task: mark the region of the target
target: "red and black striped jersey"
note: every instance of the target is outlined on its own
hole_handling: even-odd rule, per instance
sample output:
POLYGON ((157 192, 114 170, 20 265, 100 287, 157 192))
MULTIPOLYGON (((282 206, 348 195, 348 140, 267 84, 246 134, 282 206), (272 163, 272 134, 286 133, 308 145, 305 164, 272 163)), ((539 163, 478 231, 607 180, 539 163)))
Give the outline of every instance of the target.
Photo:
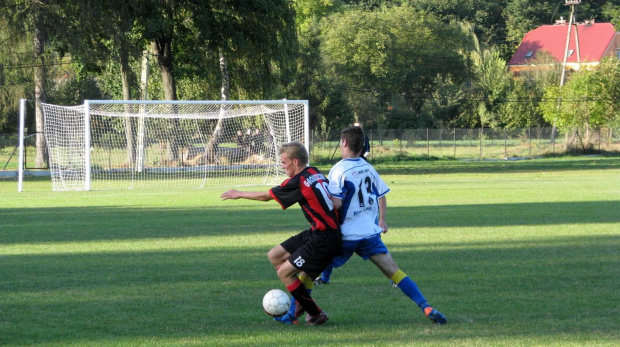
POLYGON ((328 180, 316 167, 306 167, 298 174, 285 180, 281 185, 274 187, 269 190, 270 195, 285 209, 296 203, 300 205, 306 218, 311 225, 313 230, 320 230, 339 229, 339 224, 336 210, 334 210, 333 204, 328 189, 328 180))

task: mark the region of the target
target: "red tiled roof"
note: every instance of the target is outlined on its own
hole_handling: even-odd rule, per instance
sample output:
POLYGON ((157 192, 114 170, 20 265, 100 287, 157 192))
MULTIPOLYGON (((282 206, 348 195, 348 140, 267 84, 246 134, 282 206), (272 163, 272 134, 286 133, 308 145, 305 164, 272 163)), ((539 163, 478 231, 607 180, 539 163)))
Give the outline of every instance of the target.
MULTIPOLYGON (((568 24, 562 25, 545 25, 535 29, 527 33, 513 56, 508 63, 508 65, 518 65, 529 64, 531 60, 536 57, 536 53, 540 51, 546 51, 561 63, 564 59, 566 40, 568 28, 568 24), (530 58, 525 57, 530 52, 534 52, 530 58)), ((605 51, 614 38, 615 32, 613 25, 610 23, 577 24, 581 62, 597 62, 601 60, 605 51)), ((570 37, 569 50, 574 50, 574 53, 566 59, 568 63, 577 63, 576 40, 574 25, 570 37)))

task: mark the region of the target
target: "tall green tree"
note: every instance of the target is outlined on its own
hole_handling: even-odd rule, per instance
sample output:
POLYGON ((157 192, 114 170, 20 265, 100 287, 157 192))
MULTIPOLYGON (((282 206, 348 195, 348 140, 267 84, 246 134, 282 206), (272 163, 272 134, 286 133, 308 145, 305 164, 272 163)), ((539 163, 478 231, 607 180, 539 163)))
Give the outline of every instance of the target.
POLYGON ((6 27, 14 36, 15 40, 21 40, 25 38, 30 38, 32 43, 31 47, 32 57, 25 63, 32 66, 36 125, 36 151, 35 166, 40 167, 45 166, 48 160, 45 139, 43 135, 44 123, 42 108, 42 103, 46 102, 47 96, 47 64, 46 45, 51 41, 57 38, 61 30, 66 30, 68 22, 63 16, 59 15, 62 4, 57 0, 11 0, 3 3, 6 27))
POLYGON ((310 124, 312 128, 316 129, 318 134, 326 139, 331 135, 335 135, 342 128, 353 123, 354 119, 348 102, 346 98, 346 86, 325 73, 325 68, 320 53, 320 29, 317 22, 313 21, 307 29, 300 31, 296 74, 287 91, 288 98, 308 100, 310 105, 310 124))
POLYGON ((472 0, 468 1, 454 0, 410 0, 411 5, 417 8, 433 14, 442 19, 445 23, 460 22, 472 23, 476 35, 482 44, 488 46, 495 46, 505 59, 508 53, 505 46, 507 33, 506 26, 506 20, 503 14, 509 1, 505 0, 472 0))
POLYGON ((620 118, 620 108, 617 104, 620 97, 620 64, 617 59, 605 59, 596 70, 583 69, 571 74, 569 81, 563 86, 549 86, 545 93, 545 102, 540 105, 543 115, 548 122, 556 124, 561 129, 565 130, 567 134, 574 134, 585 151, 589 147, 591 128, 612 127, 617 126, 620 118))
MULTIPOLYGON (((34 91, 32 87, 32 72, 31 34, 22 32, 16 33, 9 25, 9 19, 5 16, 0 16, 0 46, 4 48, 0 50, 0 133, 11 132, 17 128, 18 122, 19 99, 32 95, 34 91)), ((3 7, 0 11, 9 11, 3 7)), ((34 123, 26 125, 33 127, 34 123)))
POLYGON ((512 79, 511 87, 508 91, 506 100, 500 112, 504 126, 513 128, 518 127, 537 127, 548 126, 549 124, 543 117, 540 111, 540 104, 543 100, 544 95, 546 88, 553 85, 557 85, 560 78, 562 66, 549 54, 541 54, 531 63, 544 68, 540 68, 521 72, 512 79))
POLYGON ((616 29, 616 30, 620 30, 620 3, 616 2, 609 1, 602 5, 601 9, 601 13, 604 19, 612 23, 616 29))
MULTIPOLYGON (((408 108, 418 115, 427 96, 434 90, 438 76, 448 77, 460 83, 464 80, 466 73, 464 58, 459 52, 466 39, 458 26, 448 26, 430 14, 418 11, 407 5, 400 6, 385 6, 375 11, 368 11, 353 9, 327 17, 323 23, 324 29, 321 48, 331 73, 349 84, 376 94, 378 104, 386 111, 394 97, 404 100, 408 108)), ((367 119, 359 119, 365 123, 367 119)), ((359 108, 358 113, 364 112, 359 108)))
POLYGON ((468 50, 462 53, 467 56, 468 68, 470 72, 466 84, 463 88, 466 94, 459 118, 454 123, 467 126, 496 127, 503 126, 501 110, 511 88, 512 75, 508 71, 505 60, 501 56, 500 52, 494 47, 490 47, 479 42, 476 35, 470 30, 466 30, 470 36, 468 50))
POLYGON ((594 97, 593 103, 590 110, 590 124, 596 128, 617 126, 620 122, 620 60, 613 58, 605 58, 594 72, 593 77, 592 85, 588 87, 594 97))

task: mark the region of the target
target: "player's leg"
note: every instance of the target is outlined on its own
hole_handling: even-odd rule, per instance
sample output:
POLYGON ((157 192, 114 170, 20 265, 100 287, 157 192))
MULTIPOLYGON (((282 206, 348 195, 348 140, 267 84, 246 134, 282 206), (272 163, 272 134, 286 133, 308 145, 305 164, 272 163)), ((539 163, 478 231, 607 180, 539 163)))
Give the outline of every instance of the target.
POLYGON ((321 313, 320 309, 312 298, 308 293, 306 286, 303 283, 297 276, 297 274, 302 271, 289 262, 285 262, 278 270, 278 276, 287 289, 298 303, 310 314, 314 316, 321 313))
POLYGON ((331 275, 333 271, 334 267, 330 264, 321 274, 320 276, 315 279, 314 283, 318 285, 329 284, 331 275))
POLYGON ((395 283, 401 291, 417 304, 425 315, 427 317, 437 324, 445 324, 447 321, 445 316, 431 307, 415 282, 401 270, 398 267, 389 253, 379 253, 370 257, 370 259, 383 273, 387 277, 395 283))
MULTIPOLYGON (((271 249, 268 253, 268 258, 269 260, 278 272, 278 276, 280 277, 279 269, 285 264, 289 264, 289 260, 291 256, 291 253, 296 251, 304 244, 306 237, 306 232, 302 232, 293 236, 271 249)), ((280 317, 274 317, 274 320, 287 324, 297 324, 298 322, 297 317, 295 317, 295 306, 300 306, 293 295, 291 306, 287 314, 280 317)), ((292 279, 284 283, 287 287, 287 283, 292 283, 292 279)), ((300 273, 300 270, 295 271, 300 273)))
MULTIPOLYGON (((336 230, 320 231, 321 232, 312 231, 308 233, 308 237, 306 241, 299 250, 294 253, 288 261, 305 273, 298 281, 300 286, 306 287, 302 280, 308 282, 308 288, 312 287, 312 279, 317 277, 332 261, 334 257, 340 254, 342 249, 342 238, 340 230, 336 230)), ((320 325, 324 323, 328 320, 327 314, 316 306, 318 311, 313 312, 302 300, 297 300, 308 313, 306 317, 307 325, 320 325)), ((297 315, 302 311, 298 311, 297 315)))
POLYGON ((390 280, 406 295, 417 304, 426 316, 434 322, 441 324, 446 323, 446 318, 442 314, 430 307, 425 298, 422 294, 416 283, 403 272, 399 268, 392 258, 387 248, 378 234, 377 236, 361 241, 356 249, 356 253, 365 260, 370 259, 382 272, 390 280))
POLYGON ((325 284, 329 283, 331 274, 334 268, 338 268, 346 263, 354 253, 359 241, 342 241, 341 250, 339 254, 332 259, 330 264, 325 268, 321 274, 322 275, 313 282, 318 285, 325 284))
POLYGON ((419 306, 424 305, 427 301, 415 283, 401 270, 397 266, 389 253, 381 253, 371 256, 370 260, 381 270, 384 275, 398 285, 401 290, 408 296, 419 306))
MULTIPOLYGON (((317 275, 328 264, 331 259, 328 255, 324 255, 324 248, 317 238, 317 234, 310 230, 306 230, 284 241, 269 252, 270 261, 274 264, 278 263, 284 255, 289 255, 283 263, 277 268, 278 276, 296 301, 296 305, 301 305, 301 307, 311 315, 318 315, 320 310, 310 295, 306 286, 297 275, 302 272, 317 275)), ((302 276, 301 278, 312 285, 312 276, 302 276)), ((321 234, 321 238, 328 238, 331 236, 325 233, 325 235, 321 234)))
POLYGON ((268 258, 271 264, 277 269, 284 263, 289 259, 290 255, 289 251, 287 251, 281 244, 272 248, 268 253, 268 258))
MULTIPOLYGON (((302 316, 305 311, 302 305, 299 304, 296 300, 292 300, 288 313, 289 316, 297 319, 302 316)), ((311 277, 304 272, 301 272, 298 277, 304 285, 309 295, 311 295, 312 290, 314 282, 311 277)))

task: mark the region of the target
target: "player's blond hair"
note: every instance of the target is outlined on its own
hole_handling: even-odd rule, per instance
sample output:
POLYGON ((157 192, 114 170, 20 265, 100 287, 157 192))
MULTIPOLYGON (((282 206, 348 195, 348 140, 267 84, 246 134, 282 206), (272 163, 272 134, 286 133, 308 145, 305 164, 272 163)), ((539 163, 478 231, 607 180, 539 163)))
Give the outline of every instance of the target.
POLYGON ((302 143, 294 141, 296 142, 290 142, 282 145, 279 150, 279 154, 285 153, 289 159, 298 159, 300 165, 307 165, 309 158, 308 153, 306 149, 302 143))

